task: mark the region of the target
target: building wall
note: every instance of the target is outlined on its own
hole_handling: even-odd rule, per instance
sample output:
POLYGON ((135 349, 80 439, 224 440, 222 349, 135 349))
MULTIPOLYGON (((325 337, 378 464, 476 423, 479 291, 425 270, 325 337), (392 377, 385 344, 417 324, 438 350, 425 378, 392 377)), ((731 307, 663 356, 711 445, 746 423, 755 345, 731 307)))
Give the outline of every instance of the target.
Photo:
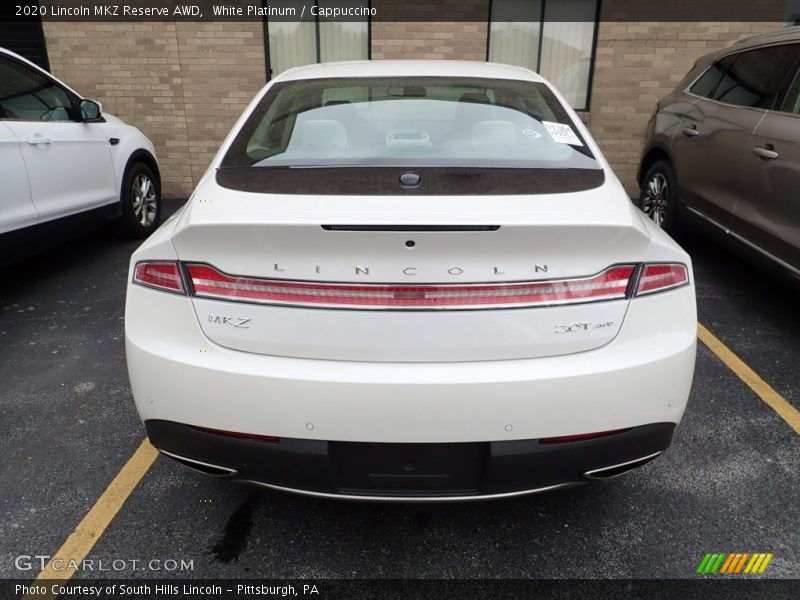
POLYGON ((489 0, 373 0, 373 5, 380 7, 382 20, 372 23, 372 41, 371 54, 373 59, 435 59, 486 60, 489 11, 489 0), (435 14, 436 21, 432 20, 435 14))
POLYGON ((486 59, 486 45, 488 26, 487 22, 377 22, 372 25, 372 59, 441 59, 474 60, 482 61, 486 59))
MULTIPOLYGON (((265 57, 262 23, 254 22, 46 23, 44 29, 52 71, 86 96, 102 101, 105 109, 138 127, 154 141, 162 168, 165 196, 188 196, 241 111, 265 82, 265 57)), ((669 92, 699 56, 742 37, 779 28, 780 15, 770 22, 655 22, 632 22, 625 19, 631 3, 641 0, 604 0, 597 37, 597 48, 589 113, 582 115, 629 193, 636 194, 635 176, 645 125, 658 99, 669 92)), ((403 58, 485 60, 487 47, 489 0, 444 0, 446 8, 435 13, 440 22, 418 21, 373 22, 371 35, 373 59, 403 58)), ((407 16, 410 4, 404 0, 381 0, 395 4, 407 16)), ((434 2, 416 4, 417 10, 432 10, 434 2)))
POLYGON ((51 22, 45 21, 43 25, 52 72, 82 94, 101 102, 105 110, 140 128, 154 142, 161 168, 164 196, 186 197, 204 172, 221 142, 245 107, 265 82, 265 59, 262 24, 258 22, 209 22, 199 23, 151 22, 127 23, 51 22))

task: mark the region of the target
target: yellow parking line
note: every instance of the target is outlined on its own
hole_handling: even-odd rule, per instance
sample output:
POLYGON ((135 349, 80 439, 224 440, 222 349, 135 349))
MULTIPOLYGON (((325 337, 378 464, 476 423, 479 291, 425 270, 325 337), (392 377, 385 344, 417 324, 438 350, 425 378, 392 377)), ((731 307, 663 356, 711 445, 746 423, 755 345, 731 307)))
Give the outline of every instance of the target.
MULTIPOLYGON (((36 584, 45 580, 68 580, 75 574, 76 570, 67 568, 71 561, 80 562, 86 557, 125 502, 133 490, 155 461, 158 455, 157 450, 145 439, 61 547, 51 558, 45 567, 36 578, 36 584)), ((36 595, 37 600, 55 597, 54 595, 45 596, 36 595)))
POLYGON ((798 434, 800 434, 800 412, 784 398, 706 328, 698 322, 698 337, 712 352, 768 405, 798 434))

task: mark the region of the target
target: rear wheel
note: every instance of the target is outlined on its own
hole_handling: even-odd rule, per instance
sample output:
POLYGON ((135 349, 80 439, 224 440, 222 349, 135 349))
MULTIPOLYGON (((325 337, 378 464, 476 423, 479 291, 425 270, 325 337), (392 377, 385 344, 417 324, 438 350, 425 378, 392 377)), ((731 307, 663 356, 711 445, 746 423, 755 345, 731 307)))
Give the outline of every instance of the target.
POLYGON ((130 165, 126 173, 121 192, 122 208, 121 224, 126 233, 134 237, 144 238, 150 235, 159 226, 161 211, 160 183, 152 170, 143 163, 137 162, 130 165))
POLYGON ((647 171, 644 178, 638 204, 639 208, 658 226, 670 233, 675 233, 678 223, 678 207, 676 178, 672 167, 667 161, 659 160, 652 164, 647 171))

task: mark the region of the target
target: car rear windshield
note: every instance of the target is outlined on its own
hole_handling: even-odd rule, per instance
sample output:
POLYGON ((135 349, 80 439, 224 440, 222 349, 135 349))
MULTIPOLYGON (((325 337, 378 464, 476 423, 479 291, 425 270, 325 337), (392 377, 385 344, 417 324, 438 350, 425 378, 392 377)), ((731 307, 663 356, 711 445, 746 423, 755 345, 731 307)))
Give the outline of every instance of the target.
MULTIPOLYGON (((363 193, 356 184, 364 168, 402 168, 440 172, 455 169, 500 170, 515 169, 520 177, 526 171, 541 184, 546 179, 544 171, 562 171, 553 175, 549 191, 572 191, 602 184, 602 171, 581 134, 561 104, 545 84, 522 81, 473 78, 405 77, 389 78, 316 79, 285 82, 274 85, 249 115, 222 161, 219 172, 251 170, 249 174, 218 173, 218 180, 228 187, 242 187, 235 182, 268 180, 273 185, 302 177, 284 172, 290 170, 350 168, 350 183, 343 186, 347 193, 363 193), (593 171, 587 180, 562 186, 568 172, 593 171), (265 178, 266 170, 280 170, 282 174, 265 178)), ((517 186, 500 185, 495 193, 518 193, 517 186)), ((297 186, 278 185, 283 193, 297 192, 297 186)), ((503 180, 497 171, 487 178, 503 180)), ((339 171, 333 179, 342 180, 345 175, 339 171)), ((373 185, 372 193, 380 193, 380 185, 373 185)), ((437 193, 445 192, 448 186, 439 186, 437 193)))

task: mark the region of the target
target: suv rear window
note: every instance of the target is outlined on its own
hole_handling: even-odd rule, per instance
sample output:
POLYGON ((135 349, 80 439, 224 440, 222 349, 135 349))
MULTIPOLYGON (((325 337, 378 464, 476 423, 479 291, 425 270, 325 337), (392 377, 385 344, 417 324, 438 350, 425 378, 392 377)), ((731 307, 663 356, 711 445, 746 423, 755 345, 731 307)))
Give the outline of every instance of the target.
POLYGON ((735 59, 737 55, 732 55, 714 63, 699 77, 689 90, 692 93, 705 98, 710 98, 723 76, 724 72, 728 69, 735 59))
MULTIPOLYGON (((308 172, 295 177, 284 172, 277 176, 268 171, 316 169, 350 171, 351 180, 338 193, 381 193, 398 192, 395 180, 385 191, 378 183, 366 190, 356 183, 364 169, 422 169, 435 179, 459 169, 472 169, 475 176, 495 180, 496 193, 521 193, 519 184, 501 181, 500 171, 514 170, 515 174, 529 181, 530 171, 537 171, 538 188, 527 193, 541 191, 547 172, 557 171, 550 185, 543 185, 551 192, 587 189, 603 182, 602 170, 569 115, 546 85, 532 82, 473 78, 409 77, 394 78, 311 79, 275 84, 248 117, 221 163, 218 179, 223 186, 239 188, 236 180, 270 179, 273 185, 280 180, 297 179, 297 186, 281 185, 285 194, 311 188, 308 172), (572 174, 576 181, 561 188, 566 174, 572 174)), ((470 185, 455 185, 450 193, 469 193, 470 185)), ((347 176, 341 172, 327 178, 328 185, 347 176)), ((446 185, 436 185, 436 193, 448 193, 446 185)))

